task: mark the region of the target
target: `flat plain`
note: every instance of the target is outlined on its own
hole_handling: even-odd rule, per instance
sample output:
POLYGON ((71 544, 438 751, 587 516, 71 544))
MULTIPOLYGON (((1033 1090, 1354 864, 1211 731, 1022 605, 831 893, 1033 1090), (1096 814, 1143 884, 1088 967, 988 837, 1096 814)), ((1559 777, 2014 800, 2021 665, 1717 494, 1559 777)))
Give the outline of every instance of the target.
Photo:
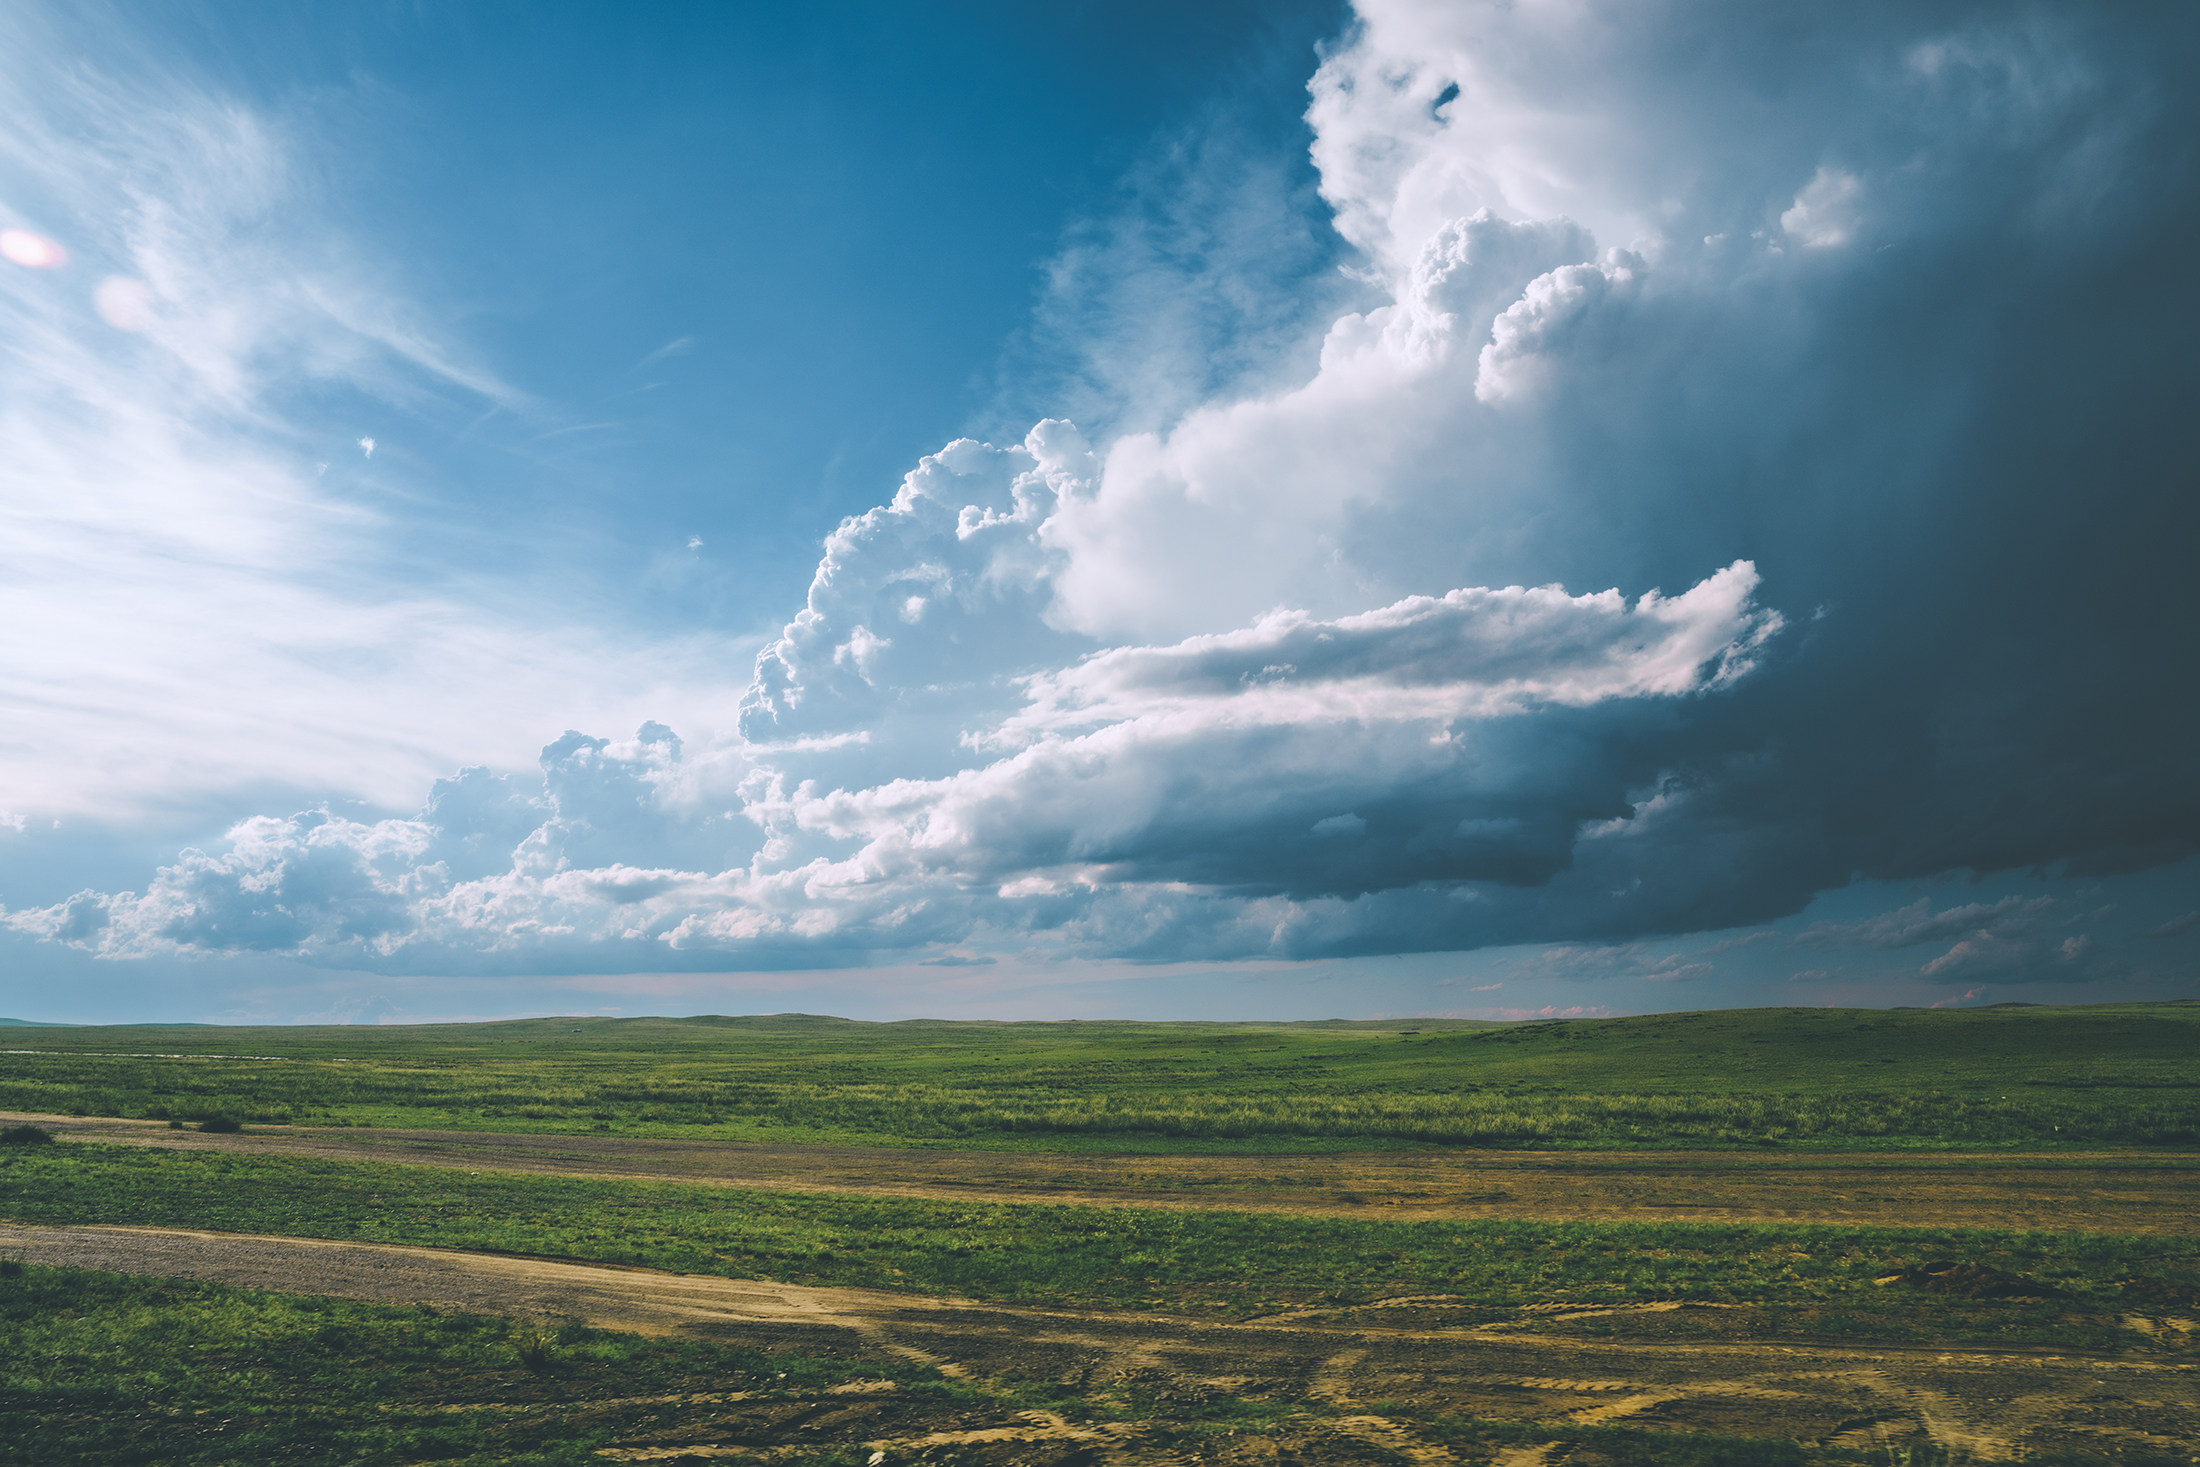
POLYGON ((1057 1462, 2194 1460, 2200 1208, 2200 1004, 1939 1013, 1775 1010, 1550 1025, 865 1025, 799 1016, 318 1030, 0 1029, 0 1105, 59 1140, 3 1150, 0 1211, 22 1264, 0 1291, 119 1290, 139 1303, 70 1315, 112 1324, 98 1374, 71 1373, 48 1313, 12 1311, 7 1431, 51 1461, 463 1461, 696 1460, 1057 1462), (515 1395, 504 1414, 458 1411, 488 1435, 463 1452, 446 1439, 367 1449, 388 1415, 278 1428, 285 1356, 232 1372, 223 1430, 177 1434, 177 1401, 209 1388, 171 1359, 177 1311, 265 1332, 315 1294, 474 1320, 439 1366, 406 1365, 394 1314, 318 1364, 317 1397, 411 1376, 409 1411, 442 1389, 515 1395), (732 1354, 704 1367, 679 1350, 762 1351, 813 1384, 765 1409, 732 1354), (137 1434, 85 1434, 96 1391, 124 1391, 137 1434), (165 1305, 128 1294, 125 1273, 197 1280, 165 1305), (537 1431, 554 1412, 595 1412, 589 1430, 537 1431), (634 1384, 685 1380, 677 1411, 634 1384))
POLYGON ((1222 1024, 858 1022, 804 1015, 684 1019, 575 1019, 410 1027, 0 1029, 0 1107, 27 1112, 345 1126, 581 1133, 1010 1150, 1248 1154, 1438 1146, 1926 1148, 2200 1144, 2200 1082, 2192 1063, 2200 1003, 1954 1011, 1740 1010, 1510 1025, 1436 1019, 1291 1025, 1222 1024))

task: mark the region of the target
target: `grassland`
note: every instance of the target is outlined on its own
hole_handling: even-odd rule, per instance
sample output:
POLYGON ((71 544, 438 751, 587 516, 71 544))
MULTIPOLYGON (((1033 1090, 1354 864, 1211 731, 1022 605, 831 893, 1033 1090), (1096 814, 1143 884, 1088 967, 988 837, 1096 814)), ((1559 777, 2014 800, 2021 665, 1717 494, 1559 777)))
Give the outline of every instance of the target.
MULTIPOLYGON (((922 1365, 831 1362, 688 1341, 654 1340, 570 1326, 551 1334, 505 1319, 33 1266, 0 1276, 0 1327, 10 1346, 0 1361, 0 1438, 12 1460, 50 1464, 221 1463, 373 1464, 406 1462, 600 1464, 599 1447, 645 1434, 673 1414, 665 1397, 749 1391, 768 1403, 799 1400, 852 1377, 893 1378, 900 1391, 947 1404, 975 1396, 922 1365)), ((861 1460, 836 1451, 811 1460, 861 1460)))
POLYGON ((1432 1020, 1318 1025, 865 1023, 801 1016, 532 1020, 496 1024, 342 1028, 9 1028, 0 1057, 0 1110, 198 1121, 214 1116, 299 1124, 799 1140, 839 1144, 1093 1151, 1307 1151, 1429 1146, 1926 1148, 2189 1147, 2200 1141, 2200 1002, 1954 1011, 1752 1010, 1513 1025, 1432 1020))
MULTIPOLYGON (((932 1467, 1074 1467, 1094 1460, 1073 1437, 1054 1445, 974 1442, 990 1427, 1026 1425, 1042 1414, 1066 1437, 1084 1422, 1137 1423, 1128 1443, 1139 1461, 1398 1462, 1398 1455, 1338 1436, 1339 1417, 1368 1420, 1358 1409, 1290 1395, 1184 1388, 1144 1371, 1100 1379, 1051 1379, 1010 1371, 983 1381, 947 1379, 927 1365, 894 1360, 836 1361, 686 1340, 646 1339, 568 1324, 551 1330, 484 1316, 64 1269, 0 1267, 0 1329, 12 1347, 0 1361, 0 1439, 14 1459, 61 1467, 224 1467, 237 1463, 362 1467, 430 1461, 452 1467, 578 1467, 614 1457, 683 1459, 682 1446, 726 1443, 792 1467, 927 1463, 932 1467), (873 1454, 880 1437, 933 1444, 873 1454), (1250 1456, 1231 1449, 1256 1434, 1268 1449, 1250 1456)), ((1555 1429, 1564 1461, 1592 1467, 1945 1467, 1948 1454, 1930 1447, 1862 1451, 1618 1427, 1569 1425, 1555 1429)), ((1551 1443, 1554 1427, 1390 1406, 1390 1417, 1476 1461, 1505 1446, 1551 1443)))
POLYGON ((1005 1301, 1160 1308, 1244 1319, 1286 1307, 1346 1307, 1389 1296, 1439 1294, 1500 1312, 1556 1300, 1587 1305, 1671 1299, 1751 1305, 1762 1333, 1822 1338, 2114 1347, 2133 1343, 2115 1324, 2120 1278, 2137 1274, 2200 1290, 2200 1239, 1928 1229, 1444 1221, 1411 1223, 1228 1212, 1193 1213, 1020 1204, 963 1204, 533 1176, 62 1143, 0 1156, 0 1216, 21 1222, 134 1224, 478 1249, 795 1283, 873 1286, 1005 1301), (1893 1270, 1943 1257, 1970 1260, 2040 1280, 2042 1299, 1957 1299, 1874 1284, 1893 1270))
MULTIPOLYGON (((860 1024, 798 1015, 309 1029, 7 1027, 0 1040, 0 1110, 148 1119, 1042 1152, 1283 1154, 1439 1147, 1732 1150, 1737 1166, 1772 1160, 1759 1148, 1918 1153, 2148 1149, 2143 1168, 2184 1166, 2200 1137, 2200 1003, 1954 1012, 1765 1010, 1537 1024, 860 1024)), ((1359 1330, 1385 1299, 1442 1298, 1450 1324, 1588 1337, 1640 1328, 1787 1344, 1989 1346, 2184 1358, 2188 1337, 2129 1326, 2134 1300, 2200 1299, 2200 1238, 1959 1228, 1426 1219, 943 1200, 485 1171, 208 1147, 172 1150, 69 1140, 0 1147, 0 1217, 27 1224, 110 1223, 464 1248, 799 1284, 861 1286, 1059 1308, 1164 1310, 1208 1321, 1317 1317, 1359 1330), (2031 1281, 2020 1297, 1964 1297, 1881 1281, 1914 1265, 1952 1258, 2031 1281), (1723 1307, 1559 1326, 1538 1310, 1654 1301, 1723 1307)), ((820 1392, 859 1367, 569 1329, 552 1343, 509 1321, 0 1265, 0 1443, 48 1462, 583 1462, 605 1442, 650 1442, 701 1408, 667 1403, 710 1384, 717 1429, 751 1411, 783 1461, 857 1463, 869 1454, 788 1433, 837 1409, 820 1392)), ((1318 1446, 1339 1408, 1314 1400, 1173 1394, 1180 1386, 940 1379, 922 1366, 861 1372, 894 1376, 905 1424, 1005 1420, 1024 1408, 1145 1420, 1153 1447, 1193 1455, 1243 1427, 1318 1446)), ((1865 1460, 1848 1452, 1599 1429, 1575 1434, 1583 1462, 1697 1464, 1865 1460)), ((1415 1429, 1487 1455, 1502 1443, 1541 1441, 1516 1423, 1431 1416, 1415 1429)))

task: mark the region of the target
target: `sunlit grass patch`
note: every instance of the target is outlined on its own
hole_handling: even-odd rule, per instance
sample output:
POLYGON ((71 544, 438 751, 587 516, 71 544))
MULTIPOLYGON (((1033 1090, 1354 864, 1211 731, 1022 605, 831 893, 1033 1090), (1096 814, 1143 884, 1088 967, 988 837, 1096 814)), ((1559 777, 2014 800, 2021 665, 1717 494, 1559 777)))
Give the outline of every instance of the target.
POLYGON ((413 1307, 384 1306, 188 1282, 38 1267, 0 1283, 0 1437, 9 1458, 48 1467, 218 1467, 279 1462, 321 1467, 429 1462, 485 1467, 576 1467, 605 1461, 604 1452, 679 1457, 682 1446, 749 1455, 795 1467, 850 1467, 883 1459, 894 1466, 1092 1461, 1090 1454, 919 1446, 980 1426, 1030 1422, 1035 1411, 1065 1423, 1105 1423, 1140 1461, 1247 1460, 1231 1452, 1242 1441, 1267 1447, 1251 1460, 1372 1461, 1364 1425, 1372 1419, 1480 1462, 1501 1448, 1558 1445, 1553 1459, 1600 1467, 1944 1467, 1949 1457, 1929 1444, 1875 1453, 1632 1425, 1585 1426, 1567 1419, 1493 1420, 1453 1414, 1430 1402, 1313 1400, 1279 1381, 1248 1382, 1243 1390, 1155 1368, 1097 1369, 1093 1360, 1054 1378, 1028 1378, 1016 1369, 946 1380, 929 1366, 892 1358, 833 1359, 413 1307))
POLYGON ((68 1144, 0 1160, 0 1214, 25 1222, 140 1224, 481 1249, 799 1283, 867 1285, 982 1298, 1258 1314, 1281 1307, 1354 1307, 1392 1295, 1440 1295, 1487 1308, 1673 1300, 1788 1308, 1782 1329, 1801 1334, 2077 1343, 2120 1339, 2112 1327, 2073 1322, 2072 1312, 2115 1308, 2125 1275, 2200 1277, 2200 1245, 2189 1239, 1951 1229, 1505 1221, 1382 1221, 1283 1214, 927 1201, 490 1173, 262 1156, 68 1144), (1973 1260, 2051 1284, 2068 1303, 1956 1298, 1873 1282, 1901 1269, 1948 1257, 1973 1260))
POLYGON ((663 1408, 646 1399, 681 1392, 800 1392, 856 1377, 894 1376, 905 1391, 955 1390, 926 1365, 843 1362, 457 1313, 34 1266, 0 1284, 0 1433, 9 1460, 59 1467, 63 1464, 392 1463, 428 1461, 594 1465, 596 1448, 646 1429, 663 1408))

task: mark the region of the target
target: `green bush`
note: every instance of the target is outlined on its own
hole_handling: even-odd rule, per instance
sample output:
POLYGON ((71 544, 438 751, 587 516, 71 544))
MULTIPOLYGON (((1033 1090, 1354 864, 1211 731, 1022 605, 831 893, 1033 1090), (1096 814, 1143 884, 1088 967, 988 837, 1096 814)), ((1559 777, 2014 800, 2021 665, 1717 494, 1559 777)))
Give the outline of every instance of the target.
POLYGON ((0 1130, 0 1144, 21 1145, 40 1145, 53 1143, 55 1139, 51 1132, 35 1125, 24 1124, 0 1130))

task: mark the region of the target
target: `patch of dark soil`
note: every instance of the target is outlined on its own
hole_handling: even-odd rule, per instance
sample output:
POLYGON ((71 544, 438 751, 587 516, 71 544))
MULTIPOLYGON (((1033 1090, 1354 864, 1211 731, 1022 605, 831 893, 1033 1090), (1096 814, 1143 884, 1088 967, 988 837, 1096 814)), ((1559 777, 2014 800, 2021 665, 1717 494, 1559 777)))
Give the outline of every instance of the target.
POLYGON ((2063 1290, 2029 1277, 2012 1273, 1982 1264, 1936 1259, 1875 1280, 1883 1286, 1898 1282, 1926 1291, 1966 1299, 2005 1298, 2053 1298, 2062 1296, 2063 1290))
POLYGON ((2126 1300, 2162 1306, 2200 1307, 2200 1287, 2188 1282, 2181 1282, 2146 1276, 2132 1275, 2114 1280, 2126 1300))
POLYGON ((1668 1401, 1639 1412, 1612 1418, 1613 1422, 1665 1432, 1689 1432, 1749 1438, 1814 1441, 1835 1435, 1845 1423, 1846 1414, 1838 1402, 1823 1400, 1785 1401, 1712 1396, 1668 1401))
POLYGON ((941 1444, 919 1449, 913 1454, 887 1454, 882 1461, 895 1467, 992 1467, 1095 1467, 1104 1460, 1101 1449, 1093 1444, 1074 1442, 989 1442, 941 1444))
POLYGON ((1367 1327, 1394 1330, 1430 1330, 1457 1329, 1516 1319, 1520 1313, 1518 1307, 1485 1305, 1467 1300, 1450 1301, 1413 1299, 1398 1302, 1380 1301, 1370 1304, 1303 1307, 1248 1314, 1245 1318, 1272 1321, 1302 1321, 1330 1327, 1367 1327))
POLYGON ((1675 1310, 1617 1310, 1572 1319, 1562 1316, 1535 1324, 1537 1334, 1581 1337, 1586 1340, 1633 1341, 1672 1341, 1745 1340, 1768 1337, 1781 1332, 1769 1312, 1744 1306, 1688 1307, 1675 1310))
MULTIPOLYGON (((733 1404, 724 1400, 669 1401, 658 1406, 647 1429, 624 1432, 618 1445, 601 1453, 614 1459, 664 1461, 727 1455, 727 1449, 761 1450, 800 1448, 852 1450, 858 1442, 905 1438, 904 1446, 887 1449, 889 1462, 1017 1462, 1016 1450, 1051 1464, 1063 1448, 1081 1448, 1084 1443, 1018 1440, 933 1442, 928 1437, 993 1433, 1008 1435, 1040 1430, 1005 1406, 923 1397, 886 1396, 852 1401, 830 1395, 733 1404)), ((608 1401, 565 1418, 580 1427, 615 1426, 634 1417, 634 1401, 608 1401)))

